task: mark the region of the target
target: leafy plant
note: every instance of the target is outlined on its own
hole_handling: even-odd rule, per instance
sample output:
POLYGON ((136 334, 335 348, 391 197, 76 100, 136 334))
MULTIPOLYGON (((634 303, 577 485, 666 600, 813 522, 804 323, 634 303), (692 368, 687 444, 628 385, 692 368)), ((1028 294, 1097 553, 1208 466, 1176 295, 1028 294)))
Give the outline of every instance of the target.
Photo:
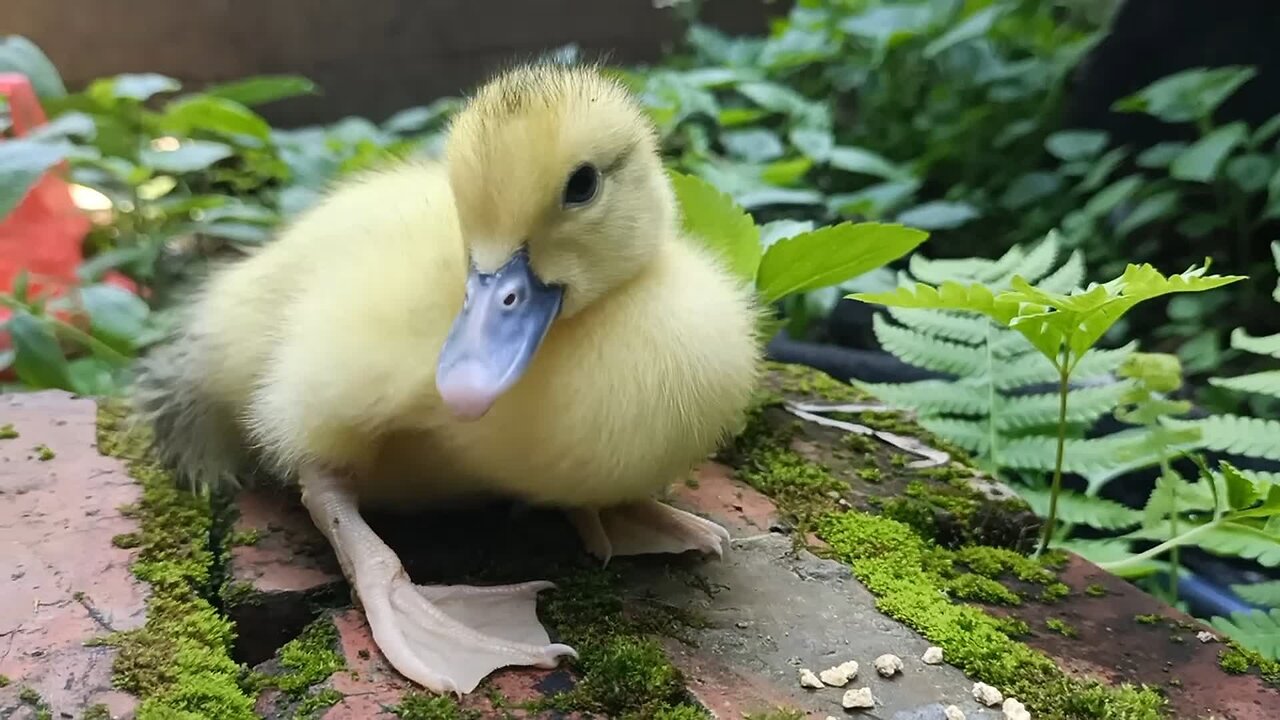
POLYGON ((1207 265, 1167 277, 1149 265, 1129 265, 1121 276, 1103 284, 1092 284, 1086 289, 1066 293, 1038 288, 1016 273, 1009 281, 1011 289, 996 293, 979 283, 964 284, 946 280, 937 287, 920 282, 885 293, 856 293, 847 297, 860 301, 907 308, 977 312, 1021 333, 1052 366, 1058 378, 1057 440, 1049 507, 1038 554, 1046 549, 1055 529, 1068 427, 1069 381, 1093 347, 1123 315, 1139 303, 1171 293, 1204 291, 1245 279, 1241 276, 1206 276, 1207 265))

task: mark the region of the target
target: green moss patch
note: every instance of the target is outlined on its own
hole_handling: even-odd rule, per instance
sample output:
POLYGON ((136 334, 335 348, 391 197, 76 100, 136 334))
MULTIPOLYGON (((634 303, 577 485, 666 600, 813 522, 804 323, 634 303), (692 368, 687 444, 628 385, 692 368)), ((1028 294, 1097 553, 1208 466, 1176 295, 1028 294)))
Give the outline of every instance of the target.
POLYGON ((149 443, 142 429, 126 427, 126 409, 118 403, 99 403, 97 443, 100 452, 126 461, 130 475, 142 485, 142 500, 127 511, 139 521, 136 558, 131 571, 151 586, 144 627, 105 637, 105 642, 119 648, 113 668, 115 685, 141 698, 137 720, 191 720, 214 717, 226 720, 254 720, 253 699, 241 685, 242 668, 230 658, 234 628, 208 601, 214 559, 208 543, 214 515, 209 500, 177 489, 170 477, 147 453, 149 443))
POLYGON ((12 423, 8 423, 0 426, 0 440, 15 439, 21 436, 12 423))

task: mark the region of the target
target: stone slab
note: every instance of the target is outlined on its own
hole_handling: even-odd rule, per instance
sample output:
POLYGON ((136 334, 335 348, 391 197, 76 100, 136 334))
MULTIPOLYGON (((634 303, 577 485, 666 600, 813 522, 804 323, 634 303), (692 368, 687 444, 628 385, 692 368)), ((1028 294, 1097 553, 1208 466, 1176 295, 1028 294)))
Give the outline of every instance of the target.
POLYGON ((117 718, 129 715, 136 704, 134 699, 111 688, 113 649, 84 643, 107 632, 136 628, 143 623, 147 590, 129 571, 134 551, 114 547, 113 536, 138 530, 134 521, 121 515, 118 507, 139 500, 140 487, 128 476, 121 461, 99 454, 96 447, 96 403, 58 391, 0 396, 0 426, 12 424, 20 437, 0 440, 0 583, 0 674, 9 678, 11 684, 0 690, 0 717, 35 717, 35 708, 18 698, 24 686, 39 694, 57 718, 61 712, 78 715, 88 707, 102 702, 117 718), (52 457, 41 459, 41 446, 52 452, 52 457))

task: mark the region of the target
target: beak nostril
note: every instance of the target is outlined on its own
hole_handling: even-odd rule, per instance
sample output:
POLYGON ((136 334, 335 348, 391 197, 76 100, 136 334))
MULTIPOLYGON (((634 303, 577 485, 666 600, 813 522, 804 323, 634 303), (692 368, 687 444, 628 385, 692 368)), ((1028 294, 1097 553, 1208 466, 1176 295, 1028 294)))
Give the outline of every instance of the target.
POLYGON ((513 306, 518 300, 517 294, 513 292, 510 292, 503 298, 502 303, 504 306, 509 307, 513 306))

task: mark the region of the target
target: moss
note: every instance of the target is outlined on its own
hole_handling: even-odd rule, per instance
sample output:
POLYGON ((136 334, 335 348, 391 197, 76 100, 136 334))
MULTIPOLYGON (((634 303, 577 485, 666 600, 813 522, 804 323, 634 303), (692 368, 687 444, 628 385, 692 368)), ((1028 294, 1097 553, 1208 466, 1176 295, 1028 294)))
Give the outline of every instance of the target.
POLYGON ((1065 598, 1070 595, 1070 588, 1065 583, 1059 582, 1053 582, 1045 587, 1039 596, 1040 602, 1052 603, 1065 598))
POLYGON ((1030 635, 1030 626, 1024 621, 1015 617, 994 618, 995 625, 1000 632, 1010 637, 1024 637, 1030 635))
POLYGON ((804 712, 796 710, 783 709, 779 708, 765 713, 757 714, 749 713, 744 715, 744 720, 805 720, 807 716, 804 712))
POLYGON ((1009 573, 1023 581, 1045 585, 1055 582, 1056 576, 1033 559, 1008 549, 977 545, 959 548, 955 553, 956 559, 966 565, 975 573, 993 579, 1009 573))
POLYGON ((42 462, 50 461, 56 457, 56 453, 46 445, 43 444, 36 446, 37 459, 42 462))
POLYGON ((866 467, 858 470, 857 474, 860 479, 866 482, 873 483, 880 483, 882 480, 882 474, 879 468, 873 467, 866 467))
POLYGON ((43 702, 42 696, 33 688, 29 686, 24 686, 19 689, 17 696, 20 702, 31 705, 37 705, 43 702))
POLYGON ((321 715, 323 711, 343 700, 344 695, 333 688, 326 688, 317 693, 306 698, 294 710, 293 720, 311 720, 321 715))
POLYGON ((943 583, 942 587, 952 597, 992 604, 1015 606, 1021 604, 1021 598, 1014 592, 995 580, 972 573, 964 573, 943 583))
POLYGON ((112 716, 109 707, 102 703, 98 703, 88 707, 82 715, 80 720, 112 720, 112 716))
POLYGON ((1074 638, 1078 637, 1078 631, 1072 626, 1063 620, 1055 618, 1049 618, 1045 620, 1045 624, 1048 629, 1069 638, 1074 638))
POLYGON ((219 594, 225 607, 232 607, 250 605, 258 602, 259 594, 251 582, 243 581, 234 581, 228 580, 223 586, 219 594))
POLYGON ((11 684, 11 679, 4 675, 0 674, 0 688, 4 688, 11 684))
POLYGON ((345 666, 342 657, 337 651, 338 639, 337 629, 326 615, 309 623, 298 636, 281 646, 276 655, 279 662, 280 673, 259 679, 262 686, 274 687, 294 699, 301 697, 308 689, 325 680, 345 666))
POLYGON ((1135 621, 1140 624, 1153 625, 1161 623, 1163 619, 1163 617, 1157 614, 1141 614, 1134 617, 1135 621))
POLYGON ((247 528, 249 529, 237 530, 228 535, 227 542, 230 546, 251 546, 256 544, 261 538, 261 533, 259 529, 255 528, 247 528))
POLYGON ((1085 594, 1091 597, 1103 597, 1109 594, 1103 585, 1095 583, 1088 585, 1085 589, 1085 594))
POLYGON ((1234 640, 1229 639, 1225 641, 1227 645, 1219 654, 1219 667, 1229 674, 1242 674, 1256 668, 1264 682, 1276 688, 1280 688, 1280 661, 1268 659, 1257 652, 1244 647, 1234 640))
POLYGON ((21 436, 12 423, 8 423, 0 427, 0 440, 15 439, 21 436))
POLYGON ((472 720, 482 717, 479 712, 462 709, 454 698, 449 696, 427 694, 417 691, 410 691, 404 695, 400 703, 390 709, 396 716, 405 720, 472 720))
POLYGON ((1219 657, 1219 665, 1222 670, 1230 674, 1242 674, 1248 672, 1251 666, 1248 657, 1242 652, 1234 648, 1230 648, 1220 652, 1219 657))
POLYGON ((765 367, 781 380, 779 390, 788 394, 804 396, 815 396, 827 401, 838 403, 868 402, 870 398, 867 394, 848 384, 841 382, 822 372, 805 366, 773 362, 768 362, 765 367))
POLYGON ((112 545, 118 548, 130 549, 139 547, 142 541, 141 534, 134 532, 123 533, 113 536, 112 541, 112 545))
POLYGON ((142 485, 142 500, 128 510, 139 521, 138 546, 131 572, 152 587, 146 610, 147 621, 142 627, 108 636, 106 642, 119 648, 113 666, 114 684, 142 699, 135 716, 140 720, 215 716, 226 720, 250 720, 257 717, 253 710, 253 698, 240 687, 241 668, 230 656, 234 633, 232 625, 207 601, 213 557, 209 541, 213 515, 210 500, 177 489, 169 475, 148 454, 149 439, 141 428, 125 429, 125 411, 118 402, 100 402, 97 443, 100 452, 126 460, 130 475, 142 485))

